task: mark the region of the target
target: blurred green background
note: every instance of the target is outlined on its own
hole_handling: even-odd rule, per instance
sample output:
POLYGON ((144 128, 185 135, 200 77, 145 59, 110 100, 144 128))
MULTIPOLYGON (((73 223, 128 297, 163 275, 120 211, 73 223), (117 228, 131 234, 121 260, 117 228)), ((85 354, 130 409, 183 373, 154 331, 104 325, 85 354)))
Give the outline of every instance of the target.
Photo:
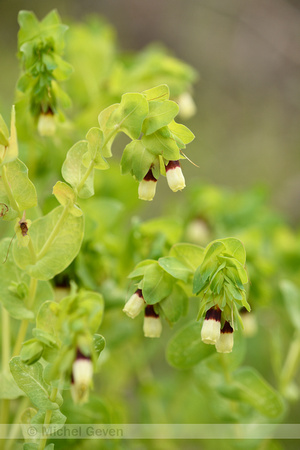
MULTIPOLYGON (((120 47, 125 51, 140 50, 146 45, 154 41, 162 43, 176 56, 196 68, 200 76, 193 90, 198 114, 186 122, 197 138, 189 147, 188 156, 199 166, 199 170, 185 161, 183 167, 187 180, 197 180, 238 189, 255 185, 264 185, 269 190, 272 204, 288 216, 289 221, 295 225, 299 222, 300 178, 299 168, 300 156, 299 148, 300 134, 299 120, 300 68, 300 3, 295 0, 155 0, 150 1, 132 0, 64 0, 60 1, 14 0, 0 0, 0 109, 5 118, 9 118, 10 106, 14 99, 14 91, 19 72, 19 64, 16 57, 17 47, 17 14, 20 9, 33 10, 40 20, 53 8, 57 8, 64 23, 84 20, 85 16, 95 13, 102 15, 116 28, 120 47)), ((169 196, 168 188, 160 191, 169 196)))

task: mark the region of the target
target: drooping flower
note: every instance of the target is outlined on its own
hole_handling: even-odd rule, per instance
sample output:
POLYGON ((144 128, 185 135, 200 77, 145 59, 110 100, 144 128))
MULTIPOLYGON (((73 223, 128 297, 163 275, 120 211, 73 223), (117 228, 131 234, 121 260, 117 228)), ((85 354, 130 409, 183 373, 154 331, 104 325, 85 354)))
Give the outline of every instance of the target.
POLYGON ((71 386, 71 393, 74 403, 79 404, 83 404, 87 402, 89 397, 89 390, 91 386, 92 382, 93 370, 93 365, 91 359, 80 352, 78 349, 76 358, 73 363, 72 367, 71 386))
POLYGON ((169 161, 169 162, 166 166, 166 175, 168 184, 170 188, 173 192, 184 189, 185 185, 185 179, 182 172, 179 161, 178 160, 176 161, 169 161))
POLYGON ((145 303, 141 289, 138 289, 130 298, 123 308, 123 312, 125 312, 130 318, 134 318, 143 310, 145 303))
POLYGON ((156 185, 157 181, 155 177, 154 177, 151 169, 149 169, 143 180, 139 183, 138 191, 138 195, 139 199, 148 201, 152 201, 155 195, 156 189, 156 185))
POLYGON ((184 119, 188 119, 194 115, 196 114, 197 109, 193 99, 190 93, 188 92, 184 92, 178 97, 177 102, 179 106, 179 112, 180 116, 184 119))
POLYGON ((38 124, 37 126, 40 136, 53 136, 56 130, 56 124, 53 112, 50 107, 46 113, 42 112, 41 113, 38 120, 38 124))
POLYGON ((201 331, 201 338, 204 343, 208 344, 215 345, 218 340, 220 336, 221 320, 221 311, 217 305, 207 310, 205 318, 201 331))
POLYGON ((228 353, 232 352, 234 340, 233 337, 233 329, 230 324, 230 323, 226 321, 220 333, 220 336, 218 340, 215 345, 217 352, 222 353, 228 353))
POLYGON ((147 337, 153 338, 160 337, 162 330, 162 324, 159 316, 154 310, 154 309, 153 305, 147 305, 145 309, 144 323, 143 326, 144 336, 147 337))

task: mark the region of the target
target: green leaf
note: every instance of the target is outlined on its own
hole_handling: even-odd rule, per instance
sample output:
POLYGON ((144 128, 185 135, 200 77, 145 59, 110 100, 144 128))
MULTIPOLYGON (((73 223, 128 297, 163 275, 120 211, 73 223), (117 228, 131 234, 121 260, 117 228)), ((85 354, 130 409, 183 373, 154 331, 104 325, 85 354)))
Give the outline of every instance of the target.
POLYGON ((147 101, 144 95, 136 93, 127 93, 122 96, 121 102, 117 109, 113 111, 107 123, 107 127, 112 128, 118 126, 120 131, 122 131, 126 134, 132 139, 138 139, 141 133, 143 121, 147 115, 149 110, 147 101))
MULTIPOLYGON (((87 141, 79 141, 68 151, 67 155, 62 167, 62 175, 65 180, 75 189, 76 189, 85 174, 87 170, 82 161, 84 155, 89 151, 89 145, 87 141)), ((92 171, 80 191, 78 195, 81 198, 88 198, 94 195, 94 171, 92 171)))
POLYGON ((288 280, 282 280, 280 283, 280 289, 283 295, 284 302, 287 312, 292 323, 296 330, 300 331, 300 291, 295 284, 288 280))
POLYGON ((143 125, 142 130, 145 135, 148 135, 153 133, 159 129, 169 124, 179 112, 179 108, 177 104, 172 101, 166 100, 164 101, 151 101, 149 104, 149 112, 147 116, 144 121, 143 125))
POLYGON ((101 352, 104 350, 106 342, 105 343, 105 339, 102 335, 96 334, 95 333, 93 337, 94 339, 94 346, 97 357, 99 357, 101 352))
POLYGON ((18 22, 20 26, 20 29, 18 35, 19 46, 20 46, 25 42, 33 38, 36 34, 39 29, 39 23, 34 13, 32 12, 23 10, 19 12, 18 17, 18 22))
POLYGON ((226 253, 235 258, 244 266, 246 261, 246 252, 244 246, 241 241, 235 238, 227 238, 219 240, 214 242, 220 242, 225 245, 226 249, 226 253))
POLYGON ((180 329, 171 339, 168 344, 166 352, 166 357, 169 364, 174 367, 180 369, 187 369, 192 367, 215 352, 215 348, 212 346, 204 344, 201 339, 201 326, 196 322, 192 322, 180 329))
POLYGON ((10 366, 11 372, 14 378, 20 389, 22 389, 29 398, 33 405, 39 409, 44 411, 48 409, 53 410, 58 409, 57 403, 53 402, 49 399, 49 386, 45 382, 43 378, 43 369, 42 365, 38 361, 34 364, 29 366, 25 364, 21 361, 20 357, 14 357, 10 362, 10 366))
POLYGON ((135 278, 139 277, 144 276, 145 271, 146 271, 148 266, 152 264, 156 264, 156 261, 154 260, 146 260, 142 261, 136 265, 134 270, 128 275, 128 278, 135 278))
POLYGON ((6 124, 1 114, 0 115, 0 145, 7 146, 9 145, 9 132, 6 124))
POLYGON ((21 361, 29 365, 34 363, 39 360, 42 355, 43 351, 43 345, 35 339, 31 339, 22 344, 23 345, 20 354, 21 361))
POLYGON ((88 317, 88 326, 91 333, 96 333, 102 321, 104 310, 104 302, 103 297, 100 293, 89 291, 81 291, 79 294, 79 303, 81 308, 85 308, 86 312, 86 316, 88 317))
MULTIPOLYGON (((33 184, 28 177, 28 170, 24 163, 17 159, 5 165, 6 171, 6 176, 12 193, 14 198, 18 205, 20 211, 29 209, 37 205, 37 197, 36 190, 33 184)), ((10 204, 3 182, 1 177, 0 182, 0 201, 6 204, 10 204)))
MULTIPOLYGON (((78 253, 80 249, 83 236, 83 229, 84 227, 83 216, 77 217, 66 211, 64 218, 50 247, 40 255, 37 261, 34 260, 32 255, 27 247, 19 247, 18 242, 14 242, 13 253, 17 265, 31 276, 40 280, 49 280, 69 266, 78 253)), ((48 238, 59 220, 62 220, 62 216, 64 208, 60 206, 53 210, 47 215, 32 222, 30 229, 30 234, 35 252, 38 255, 41 251, 48 238)))
POLYGON ((179 124, 174 121, 172 121, 168 126, 169 130, 171 131, 173 135, 177 137, 183 144, 187 144, 194 140, 195 137, 193 133, 185 126, 181 124, 179 124))
POLYGON ((200 293, 207 285, 209 282, 209 277, 213 274, 216 267, 215 263, 211 262, 208 262, 204 265, 203 263, 199 266, 195 272, 193 282, 193 293, 196 294, 200 293))
POLYGON ((232 374, 233 384, 238 391, 238 399, 251 405, 255 409, 265 416, 272 418, 276 418, 283 414, 284 408, 283 402, 281 397, 279 394, 257 371, 250 367, 242 367, 232 374))
POLYGON ((128 145, 132 145, 133 149, 132 158, 131 162, 132 166, 131 170, 133 175, 135 176, 138 181, 142 181, 145 176, 149 170, 156 157, 147 150, 143 145, 141 141, 134 141, 128 145))
MULTIPOLYGON (((115 110, 119 107, 119 102, 118 104, 114 104, 110 106, 104 110, 99 114, 98 119, 99 124, 104 136, 104 140, 108 136, 112 129, 107 126, 110 117, 115 110)), ((111 146, 114 140, 115 136, 112 136, 112 137, 102 149, 102 153, 103 157, 111 157, 112 155, 111 150, 111 146)))
POLYGON ((203 261, 204 252, 204 248, 196 245, 192 244, 179 243, 172 246, 170 251, 170 255, 175 257, 182 262, 193 271, 195 271, 203 261))
POLYGON ((28 319, 32 319, 34 316, 33 312, 27 309, 24 302, 28 291, 23 291, 17 287, 26 286, 29 281, 29 277, 15 264, 11 249, 9 252, 9 246, 12 239, 6 238, 0 242, 0 300, 11 316, 12 317, 19 320, 28 319))
POLYGON ((18 155, 18 148, 17 135, 15 121, 15 106, 12 107, 11 116, 11 132, 9 140, 9 144, 6 150, 4 160, 3 158, 2 164, 6 164, 13 161, 17 159, 18 155))
POLYGON ((10 372, 2 371, 1 373, 0 394, 0 399, 15 399, 21 396, 24 396, 24 392, 19 388, 10 372))
POLYGON ((161 267, 168 273, 175 278, 179 279, 187 283, 188 279, 192 273, 192 270, 183 263, 176 258, 171 256, 160 258, 159 258, 158 262, 161 267))
POLYGON ((58 324, 60 309, 59 305, 55 302, 51 301, 45 301, 41 306, 38 312, 36 320, 36 327, 33 331, 33 335, 42 342, 49 346, 55 344, 58 339, 58 324))
POLYGON ((226 249, 225 245, 221 242, 223 241, 214 241, 208 245, 205 250, 204 258, 202 263, 203 267, 207 263, 213 259, 226 249))
POLYGON ((143 280, 143 285, 142 290, 145 301, 149 304, 153 304, 157 303, 169 295, 172 291, 174 281, 172 281, 172 277, 169 275, 156 263, 148 266, 145 272, 143 280))
POLYGON ((157 86, 148 90, 143 91, 142 94, 144 94, 149 102, 159 100, 168 100, 170 95, 169 88, 166 84, 162 84, 162 85, 157 86))
POLYGON ((90 161, 93 160, 95 161, 94 169, 104 170, 109 168, 109 164, 107 162, 103 157, 101 153, 103 144, 104 138, 103 132, 98 128, 95 127, 90 129, 86 136, 88 143, 88 154, 84 155, 83 162, 86 167, 88 167, 90 161))
POLYGON ((177 160, 180 158, 180 154, 179 149, 177 145, 168 128, 169 127, 163 127, 154 133, 146 136, 143 136, 141 141, 148 150, 155 155, 161 155, 167 160, 177 160))
POLYGON ((76 195, 74 191, 70 186, 63 182, 59 181, 58 181, 53 188, 53 193, 60 204, 63 206, 67 205, 68 203, 73 206, 70 206, 70 213, 75 216, 79 217, 83 214, 80 208, 74 204, 76 200, 76 195))
POLYGON ((188 305, 188 297, 185 292, 179 285, 175 284, 172 293, 166 298, 162 300, 159 304, 162 310, 164 315, 169 322, 174 323, 178 321, 181 317, 187 313, 188 305))

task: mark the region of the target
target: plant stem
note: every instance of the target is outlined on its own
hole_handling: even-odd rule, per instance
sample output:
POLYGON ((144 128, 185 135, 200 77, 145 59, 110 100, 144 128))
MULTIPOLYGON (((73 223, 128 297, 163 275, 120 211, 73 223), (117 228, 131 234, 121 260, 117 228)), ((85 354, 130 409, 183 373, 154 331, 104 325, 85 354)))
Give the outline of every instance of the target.
MULTIPOLYGON (((76 194, 79 194, 84 185, 91 173, 94 167, 97 154, 95 154, 93 158, 90 162, 88 167, 84 175, 76 188, 76 194)), ((100 151, 104 148, 111 139, 118 131, 120 125, 117 125, 107 136, 104 140, 102 145, 100 151)))
MULTIPOLYGON (((6 309, 2 306, 2 364, 2 372, 9 372, 10 347, 10 318, 9 314, 6 309)), ((6 435, 6 431, 9 419, 10 399, 2 399, 1 404, 1 417, 0 422, 5 429, 3 434, 6 435)), ((2 441, 1 444, 2 445, 4 441, 2 441)))
POLYGON ((298 368, 299 361, 300 357, 300 336, 297 332, 295 337, 290 345, 288 353, 284 364, 281 372, 280 381, 280 389, 283 394, 286 388, 293 378, 298 368))
POLYGON ((6 309, 2 306, 2 370, 5 371, 9 371, 10 349, 10 318, 9 314, 6 309))
POLYGON ((41 259, 47 252, 51 246, 51 245, 59 232, 62 224, 64 221, 69 211, 69 204, 65 204, 63 211, 59 219, 56 223, 53 229, 45 243, 40 251, 37 255, 37 260, 41 259))
POLYGON ((12 207, 18 214, 21 218, 21 212, 17 203, 15 199, 12 191, 7 178, 6 169, 5 165, 3 165, 2 168, 2 181, 7 195, 9 199, 10 203, 12 207))
MULTIPOLYGON (((29 324, 29 320, 27 319, 23 319, 21 323, 19 331, 13 352, 13 356, 17 356, 20 352, 22 344, 26 336, 27 329, 29 324)), ((31 278, 29 288, 28 299, 26 304, 27 308, 31 310, 33 306, 35 298, 38 280, 34 278, 31 278)))
MULTIPOLYGON (((46 410, 43 430, 50 424, 51 420, 52 412, 54 410, 46 410)), ((58 392, 58 388, 53 387, 51 391, 50 397, 50 401, 55 402, 56 397, 58 392)), ((42 438, 39 445, 38 450, 44 450, 47 440, 47 434, 46 436, 42 438)))

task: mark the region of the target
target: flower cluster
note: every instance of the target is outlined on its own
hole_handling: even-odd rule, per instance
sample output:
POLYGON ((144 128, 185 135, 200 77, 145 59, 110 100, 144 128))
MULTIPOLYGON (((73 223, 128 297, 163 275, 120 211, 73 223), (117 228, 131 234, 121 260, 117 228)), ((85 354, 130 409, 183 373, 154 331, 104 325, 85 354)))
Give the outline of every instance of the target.
MULTIPOLYGON (((170 161, 165 165, 167 181, 170 188, 174 193, 185 188, 185 179, 180 166, 179 160, 174 161, 170 161)), ((151 167, 143 179, 139 184, 138 193, 139 199, 148 201, 152 201, 155 195, 156 191, 156 186, 157 180, 154 176, 151 167)))
POLYGON ((221 311, 218 306, 214 306, 207 311, 205 317, 201 331, 201 338, 204 343, 208 344, 215 345, 217 352, 222 353, 228 353, 232 352, 233 344, 234 343, 233 336, 233 329, 228 321, 225 321, 221 329, 221 311))
POLYGON ((147 305, 144 299, 141 288, 136 290, 136 291, 130 298, 125 305, 123 311, 132 319, 139 315, 144 308, 144 319, 143 328, 144 336, 152 338, 160 337, 162 330, 162 325, 161 320, 159 316, 155 310, 153 305, 147 305))

